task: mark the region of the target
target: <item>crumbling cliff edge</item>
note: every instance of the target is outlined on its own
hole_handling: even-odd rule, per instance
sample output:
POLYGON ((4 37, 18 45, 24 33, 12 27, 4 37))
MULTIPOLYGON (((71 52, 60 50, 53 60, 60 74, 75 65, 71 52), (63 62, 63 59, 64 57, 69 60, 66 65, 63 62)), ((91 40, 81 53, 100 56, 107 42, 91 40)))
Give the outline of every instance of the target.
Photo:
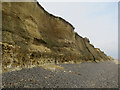
POLYGON ((68 22, 60 17, 57 17, 51 14, 44 10, 44 8, 36 2, 3 2, 2 5, 2 44, 1 42, 2 48, 2 67, 3 71, 8 71, 12 69, 18 68, 22 68, 31 66, 35 66, 46 63, 57 63, 72 62, 74 63, 84 61, 96 61, 96 60, 100 61, 109 60, 109 57, 103 52, 99 49, 94 47, 90 42, 88 38, 84 38, 80 36, 75 32, 74 31, 74 27, 68 22))

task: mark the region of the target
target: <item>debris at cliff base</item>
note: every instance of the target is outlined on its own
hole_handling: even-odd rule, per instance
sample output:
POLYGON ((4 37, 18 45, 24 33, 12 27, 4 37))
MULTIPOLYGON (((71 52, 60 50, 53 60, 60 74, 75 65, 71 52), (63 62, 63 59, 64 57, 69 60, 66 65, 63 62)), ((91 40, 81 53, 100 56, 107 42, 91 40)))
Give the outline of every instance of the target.
POLYGON ((74 26, 68 22, 64 19, 60 17, 55 16, 47 12, 39 3, 35 2, 2 2, 2 70, 5 71, 15 70, 17 68, 23 68, 34 67, 47 63, 56 63, 54 64, 61 63, 76 63, 84 61, 90 61, 95 62, 96 60, 100 61, 102 60, 107 61, 110 59, 104 52, 99 49, 97 49, 91 44, 89 39, 85 37, 86 38, 84 38, 77 34, 74 30, 74 26))

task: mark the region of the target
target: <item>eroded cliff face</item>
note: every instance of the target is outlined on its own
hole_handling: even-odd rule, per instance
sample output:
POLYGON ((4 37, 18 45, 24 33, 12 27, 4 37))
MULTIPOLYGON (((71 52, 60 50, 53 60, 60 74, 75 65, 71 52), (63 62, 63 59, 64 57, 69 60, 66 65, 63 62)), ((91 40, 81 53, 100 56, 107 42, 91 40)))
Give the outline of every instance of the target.
POLYGON ((3 50, 2 57, 3 57, 2 62, 2 67, 3 71, 7 71, 12 70, 18 67, 18 68, 22 68, 26 67, 35 66, 46 63, 53 63, 74 62, 87 61, 89 60, 93 61, 98 60, 107 60, 109 59, 100 49, 94 48, 94 46, 90 44, 89 40, 80 36, 76 33, 74 32, 74 28, 70 23, 59 17, 54 16, 45 11, 37 2, 5 2, 3 3, 2 4, 2 41, 3 50))

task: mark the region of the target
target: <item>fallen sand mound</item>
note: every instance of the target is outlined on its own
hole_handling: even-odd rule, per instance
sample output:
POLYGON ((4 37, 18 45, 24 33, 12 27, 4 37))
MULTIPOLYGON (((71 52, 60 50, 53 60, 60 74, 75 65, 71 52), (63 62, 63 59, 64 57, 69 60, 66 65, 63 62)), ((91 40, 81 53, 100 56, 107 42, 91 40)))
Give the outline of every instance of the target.
POLYGON ((116 64, 120 64, 120 61, 118 60, 114 60, 112 61, 116 64))

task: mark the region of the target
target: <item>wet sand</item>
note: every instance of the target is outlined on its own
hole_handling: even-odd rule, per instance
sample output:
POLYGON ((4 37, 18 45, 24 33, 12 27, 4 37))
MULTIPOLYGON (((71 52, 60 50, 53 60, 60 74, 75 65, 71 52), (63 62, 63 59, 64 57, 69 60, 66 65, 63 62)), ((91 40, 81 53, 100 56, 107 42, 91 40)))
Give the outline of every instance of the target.
POLYGON ((18 71, 7 72, 2 74, 2 84, 3 88, 13 87, 16 88, 45 88, 43 87, 48 88, 117 88, 118 86, 118 64, 112 61, 105 61, 107 62, 91 63, 73 64, 56 64, 60 67, 62 67, 63 68, 58 68, 50 66, 53 68, 49 69, 47 67, 47 69, 40 67, 36 67, 27 69, 23 69, 18 71))

